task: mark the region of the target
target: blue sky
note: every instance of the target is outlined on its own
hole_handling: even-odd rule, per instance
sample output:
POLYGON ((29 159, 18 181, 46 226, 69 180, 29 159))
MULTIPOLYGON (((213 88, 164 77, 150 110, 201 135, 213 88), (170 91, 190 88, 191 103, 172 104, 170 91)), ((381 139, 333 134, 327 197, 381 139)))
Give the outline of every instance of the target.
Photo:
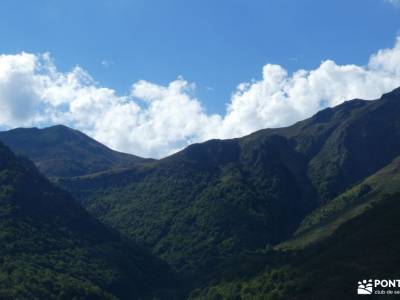
POLYGON ((222 113, 235 87, 241 82, 260 77, 260 68, 267 63, 281 64, 289 71, 315 68, 322 60, 331 59, 340 64, 365 64, 371 54, 380 49, 392 46, 400 27, 400 9, 383 0, 251 0, 204 0, 200 1, 168 0, 67 0, 39 0, 35 1, 7 0, 1 2, 0 19, 0 53, 14 53, 22 51, 35 53, 50 52, 59 69, 68 70, 77 65, 81 66, 103 85, 112 87, 121 93, 126 93, 133 82, 143 79, 164 85, 182 75, 186 80, 197 83, 196 93, 202 100, 207 111, 222 113))
POLYGON ((372 100, 400 85, 400 0, 204 0, 200 1, 166 0, 38 0, 32 1, 2 0, 0 6, 0 128, 7 129, 17 127, 44 127, 62 123, 82 131, 114 149, 148 157, 163 157, 179 150, 194 142, 201 142, 213 138, 229 138, 242 136, 263 128, 286 126, 310 116, 322 109, 355 98, 372 100))

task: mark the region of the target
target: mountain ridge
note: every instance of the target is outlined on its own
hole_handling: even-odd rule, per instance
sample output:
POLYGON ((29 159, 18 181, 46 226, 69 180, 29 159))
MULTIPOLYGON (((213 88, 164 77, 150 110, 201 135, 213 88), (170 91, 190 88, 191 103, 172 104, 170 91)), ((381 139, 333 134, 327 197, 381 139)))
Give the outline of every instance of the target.
MULTIPOLYGON (((264 129, 244 137, 226 140, 212 140, 191 145, 175 154, 159 160, 143 161, 120 168, 105 169, 99 172, 53 178, 55 183, 69 192, 97 219, 121 233, 124 237, 152 250, 153 254, 165 260, 181 275, 188 279, 188 289, 207 286, 211 282, 220 280, 225 268, 235 273, 245 274, 257 262, 265 262, 272 265, 268 252, 271 248, 278 252, 278 261, 296 249, 282 249, 281 245, 298 236, 303 244, 309 241, 300 234, 305 224, 311 220, 312 228, 323 229, 323 223, 312 221, 325 216, 319 211, 329 211, 336 218, 332 222, 339 222, 327 236, 328 240, 343 225, 367 213, 353 205, 351 198, 342 197, 355 190, 363 192, 362 183, 389 166, 400 154, 400 88, 375 100, 349 100, 335 107, 322 110, 310 118, 284 128, 264 129), (345 207, 344 214, 356 209, 358 213, 342 219, 341 210, 336 210, 337 203, 345 207), (247 256, 239 270, 234 270, 226 266, 231 262, 236 262, 247 256)), ((317 235, 317 246, 326 242, 317 235)), ((371 196, 382 197, 380 189, 378 193, 371 196)), ((370 200, 360 205, 366 207, 370 200)))
POLYGON ((350 100, 336 107, 323 110, 310 118, 285 128, 261 130, 243 138, 224 140, 214 140, 192 145, 181 151, 166 158, 123 171, 118 176, 112 173, 73 179, 62 179, 60 184, 70 191, 100 220, 122 232, 128 237, 152 248, 155 254, 159 255, 178 268, 201 269, 222 257, 236 255, 245 250, 257 249, 284 241, 294 233, 304 217, 316 208, 328 202, 368 176, 378 171, 400 154, 400 124, 397 117, 400 112, 400 101, 397 89, 378 100, 350 100), (185 245, 172 251, 171 246, 179 242, 185 245), (202 256, 201 251, 211 254, 202 256))
POLYGON ((80 176, 117 168, 122 168, 150 161, 136 156, 112 150, 79 131, 67 127, 63 125, 58 125, 42 129, 34 128, 18 128, 7 131, 0 132, 0 140, 9 146, 13 151, 24 154, 31 159, 44 174, 50 177, 80 176))

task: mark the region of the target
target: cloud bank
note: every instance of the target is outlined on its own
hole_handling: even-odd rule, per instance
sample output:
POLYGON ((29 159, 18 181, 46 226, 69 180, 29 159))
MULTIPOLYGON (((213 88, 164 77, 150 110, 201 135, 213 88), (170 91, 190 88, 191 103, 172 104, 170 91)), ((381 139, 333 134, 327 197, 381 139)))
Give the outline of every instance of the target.
POLYGON ((282 66, 268 64, 263 67, 261 79, 239 84, 233 93, 224 115, 208 114, 200 101, 195 95, 195 85, 179 77, 166 86, 142 80, 133 84, 130 91, 125 95, 118 95, 114 89, 100 86, 83 68, 76 67, 69 72, 60 72, 48 53, 39 55, 28 53, 0 56, 0 127, 5 128, 36 126, 41 127, 56 124, 64 124, 82 131, 114 149, 146 157, 162 157, 177 151, 194 142, 199 142, 214 138, 228 138, 242 136, 262 128, 285 126, 310 116, 324 108, 336 105, 353 98, 374 99, 400 85, 400 37, 393 48, 381 50, 371 56, 367 65, 339 65, 330 60, 323 61, 319 67, 313 70, 299 70, 290 75, 282 66))

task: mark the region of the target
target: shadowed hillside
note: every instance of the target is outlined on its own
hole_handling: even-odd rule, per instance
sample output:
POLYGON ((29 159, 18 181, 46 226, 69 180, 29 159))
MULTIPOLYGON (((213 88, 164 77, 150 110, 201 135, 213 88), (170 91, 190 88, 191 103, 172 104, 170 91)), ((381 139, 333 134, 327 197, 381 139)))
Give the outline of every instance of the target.
POLYGON ((12 299, 129 299, 147 298, 153 299, 153 295, 161 294, 163 299, 169 299, 165 294, 170 287, 176 285, 173 281, 173 274, 165 263, 153 257, 135 245, 122 239, 118 235, 95 220, 72 199, 69 195, 55 187, 39 173, 30 161, 17 157, 8 149, 0 143, 0 298, 5 300, 12 299))
MULTIPOLYGON (((398 217, 400 213, 400 194, 378 196, 382 199, 375 199, 378 203, 374 208, 359 216, 343 224, 330 238, 311 247, 307 247, 301 251, 289 252, 275 252, 265 253, 263 259, 258 258, 259 261, 268 262, 268 257, 273 257, 278 263, 271 263, 264 265, 264 271, 254 272, 255 268, 247 270, 246 276, 238 276, 233 280, 227 280, 217 285, 193 292, 190 299, 213 299, 230 300, 234 299, 253 300, 269 299, 278 300, 314 300, 325 299, 329 300, 344 299, 360 299, 357 293, 357 284, 359 280, 374 278, 378 279, 399 278, 398 266, 400 262, 399 252, 400 248, 400 221, 398 217)), ((399 295, 371 295, 365 297, 373 299, 397 299, 399 295)), ((254 254, 252 260, 256 259, 254 254)))

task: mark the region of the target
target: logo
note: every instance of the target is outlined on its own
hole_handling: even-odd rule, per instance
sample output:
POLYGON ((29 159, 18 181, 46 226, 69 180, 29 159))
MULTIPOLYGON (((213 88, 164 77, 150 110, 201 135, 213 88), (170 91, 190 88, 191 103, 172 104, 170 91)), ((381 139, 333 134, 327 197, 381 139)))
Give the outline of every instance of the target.
POLYGON ((370 280, 366 280, 358 281, 357 295, 369 295, 373 293, 373 283, 372 279, 368 279, 370 280))
POLYGON ((373 294, 382 295, 400 295, 400 279, 369 279, 367 280, 365 279, 361 281, 358 281, 357 292, 358 295, 369 295, 373 294))

